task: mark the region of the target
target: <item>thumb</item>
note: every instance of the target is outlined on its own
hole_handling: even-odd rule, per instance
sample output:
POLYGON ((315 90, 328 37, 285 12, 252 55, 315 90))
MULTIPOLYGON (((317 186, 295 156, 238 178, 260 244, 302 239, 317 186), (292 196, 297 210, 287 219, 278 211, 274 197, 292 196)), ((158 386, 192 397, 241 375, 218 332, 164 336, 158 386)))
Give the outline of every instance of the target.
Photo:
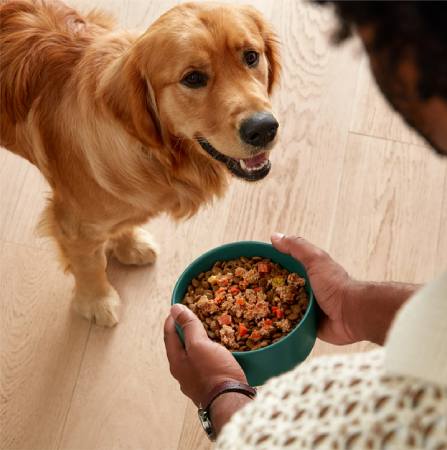
POLYGON ((182 329, 184 334, 185 342, 186 349, 188 349, 188 344, 194 341, 205 339, 209 339, 203 325, 197 316, 188 308, 184 305, 180 304, 176 304, 171 307, 170 314, 175 321, 182 329))
POLYGON ((327 253, 301 237, 295 236, 289 236, 279 233, 272 233, 271 239, 273 246, 279 251, 290 255, 302 263, 307 270, 314 264, 317 262, 320 264, 329 257, 327 253))

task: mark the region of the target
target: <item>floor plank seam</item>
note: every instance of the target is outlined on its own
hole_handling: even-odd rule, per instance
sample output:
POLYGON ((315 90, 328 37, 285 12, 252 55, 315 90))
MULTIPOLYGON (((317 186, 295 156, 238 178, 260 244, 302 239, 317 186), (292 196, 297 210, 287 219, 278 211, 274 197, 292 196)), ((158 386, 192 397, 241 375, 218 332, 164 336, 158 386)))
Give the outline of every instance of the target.
POLYGON ((397 143, 419 147, 425 150, 430 149, 428 150, 432 150, 427 146, 419 143, 415 143, 397 139, 393 138, 388 138, 371 134, 363 133, 351 130, 348 130, 350 134, 359 136, 368 137, 385 141, 390 142, 397 143))
POLYGON ((79 379, 83 364, 89 340, 93 326, 95 326, 94 324, 90 323, 88 332, 82 353, 80 361, 78 370, 76 376, 76 380, 74 384, 70 398, 68 403, 68 407, 65 416, 63 420, 61 432, 58 441, 57 445, 56 450, 61 450, 61 447, 68 419, 71 409, 74 396, 78 385, 79 379))

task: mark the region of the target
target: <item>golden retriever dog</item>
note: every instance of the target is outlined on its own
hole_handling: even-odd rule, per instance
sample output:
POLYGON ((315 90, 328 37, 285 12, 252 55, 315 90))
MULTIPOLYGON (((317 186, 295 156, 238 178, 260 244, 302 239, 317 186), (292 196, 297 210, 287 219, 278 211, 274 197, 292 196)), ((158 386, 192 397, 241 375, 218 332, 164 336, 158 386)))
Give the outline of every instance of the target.
POLYGON ((201 205, 224 193, 230 174, 252 182, 265 177, 270 169, 269 153, 275 141, 278 124, 271 111, 270 95, 279 75, 278 46, 274 33, 259 13, 251 7, 201 3, 182 4, 168 11, 139 36, 115 29, 113 22, 97 10, 83 16, 61 2, 40 0, 0 0, 0 99, 1 103, 0 144, 38 167, 50 185, 53 193, 41 220, 45 231, 56 239, 65 266, 75 277, 73 306, 80 314, 102 326, 113 326, 118 322, 120 298, 106 277, 106 257, 110 252, 120 263, 135 265, 151 264, 155 259, 157 251, 151 235, 139 226, 164 211, 176 219, 192 216, 201 205))

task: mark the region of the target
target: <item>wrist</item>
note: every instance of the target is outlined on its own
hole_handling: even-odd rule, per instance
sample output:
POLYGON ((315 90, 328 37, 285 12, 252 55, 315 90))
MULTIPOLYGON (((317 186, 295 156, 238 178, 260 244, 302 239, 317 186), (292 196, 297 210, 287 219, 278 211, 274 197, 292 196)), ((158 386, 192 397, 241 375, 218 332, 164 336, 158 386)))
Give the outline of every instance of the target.
POLYGON ((204 429, 210 439, 214 440, 220 432, 221 428, 229 421, 232 415, 252 398, 256 397, 256 389, 245 383, 228 379, 217 384, 208 394, 202 405, 199 408, 198 414, 204 429))
POLYGON ((223 427, 231 418, 236 412, 248 403, 252 401, 252 399, 243 393, 235 392, 225 392, 217 397, 211 404, 209 408, 211 421, 213 425, 216 437, 218 435, 223 427))
POLYGON ((343 321, 345 324, 346 332, 353 343, 360 342, 360 341, 369 340, 366 335, 365 322, 366 311, 370 305, 365 305, 365 293, 368 289, 368 283, 362 281, 352 280, 349 286, 346 290, 343 305, 343 321))
POLYGON ((366 340, 381 345, 384 343, 387 334, 397 312, 400 308, 414 293, 419 287, 418 285, 402 283, 386 282, 382 283, 374 282, 353 281, 347 291, 344 302, 343 319, 346 325, 346 329, 354 342, 362 341, 366 340))

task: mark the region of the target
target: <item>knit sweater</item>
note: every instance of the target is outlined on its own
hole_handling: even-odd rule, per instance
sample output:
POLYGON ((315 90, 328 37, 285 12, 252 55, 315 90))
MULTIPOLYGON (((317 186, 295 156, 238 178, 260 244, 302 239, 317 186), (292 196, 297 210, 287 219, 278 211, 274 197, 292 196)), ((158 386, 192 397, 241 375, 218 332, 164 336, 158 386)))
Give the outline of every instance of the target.
POLYGON ((217 450, 280 449, 314 449, 341 450, 356 449, 381 450, 396 449, 447 450, 447 274, 422 289, 402 307, 396 317, 384 347, 370 352, 319 357, 303 364, 288 373, 270 380, 260 391, 256 399, 237 412, 224 427, 217 442, 217 450))

